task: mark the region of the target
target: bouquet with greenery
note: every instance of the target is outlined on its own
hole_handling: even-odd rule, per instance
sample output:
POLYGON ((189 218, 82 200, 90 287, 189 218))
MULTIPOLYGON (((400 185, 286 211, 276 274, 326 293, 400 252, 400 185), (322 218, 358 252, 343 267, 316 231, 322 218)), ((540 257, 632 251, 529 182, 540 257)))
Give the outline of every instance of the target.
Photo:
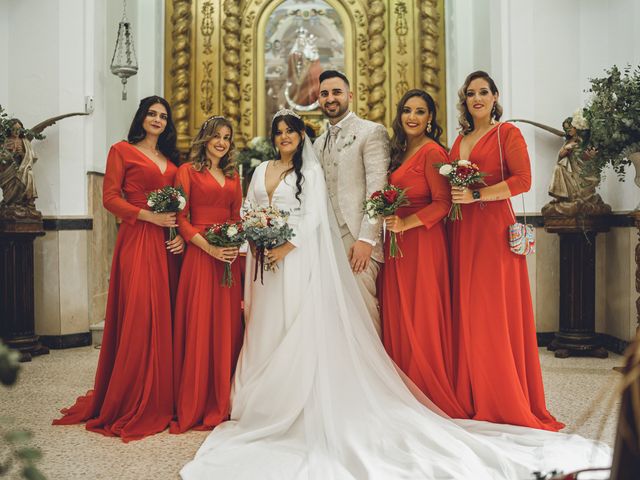
MULTIPOLYGON (((449 181, 450 185, 457 187, 467 187, 475 185, 486 185, 484 178, 487 174, 482 172, 476 164, 466 159, 461 159, 446 163, 437 163, 435 166, 441 175, 445 176, 449 181)), ((460 220, 463 218, 460 204, 453 203, 449 212, 448 218, 453 221, 460 220)))
MULTIPOLYGON (((374 224, 378 222, 379 217, 393 216, 400 207, 409 205, 410 203, 406 196, 406 190, 400 188, 390 184, 381 190, 373 192, 369 198, 363 202, 363 209, 370 223, 374 224)), ((390 239, 390 256, 394 258, 403 255, 397 243, 396 232, 391 232, 390 239)), ((383 222, 383 237, 386 237, 386 227, 383 222)))
POLYGON ((588 129, 588 146, 595 149, 594 156, 583 173, 587 175, 595 175, 600 176, 603 169, 609 164, 620 177, 624 176, 625 167, 630 164, 629 155, 640 150, 640 67, 632 69, 628 66, 622 71, 615 65, 610 69, 606 71, 607 77, 591 79, 591 87, 589 91, 593 95, 588 105, 582 111, 586 124, 575 127, 583 130, 588 129))
POLYGON ((256 266, 254 276, 254 282, 257 278, 260 269, 261 281, 263 284, 263 271, 275 271, 278 265, 265 262, 265 249, 272 249, 284 244, 296 235, 288 224, 289 212, 278 209, 272 206, 254 208, 250 206, 243 212, 243 226, 246 233, 247 239, 255 245, 255 260, 256 266))
MULTIPOLYGON (((177 213, 185 208, 186 204, 186 197, 183 189, 180 187, 175 188, 170 186, 150 192, 147 196, 147 204, 153 212, 160 213, 177 213)), ((170 227, 169 239, 172 240, 176 237, 177 233, 175 227, 170 227)))
MULTIPOLYGON (((229 247, 239 247, 245 242, 246 238, 242 222, 227 222, 225 223, 215 224, 206 231, 204 236, 208 243, 215 246, 224 248, 229 247)), ((233 281, 230 263, 225 262, 225 268, 222 280, 222 285, 226 287, 233 285, 233 281)))

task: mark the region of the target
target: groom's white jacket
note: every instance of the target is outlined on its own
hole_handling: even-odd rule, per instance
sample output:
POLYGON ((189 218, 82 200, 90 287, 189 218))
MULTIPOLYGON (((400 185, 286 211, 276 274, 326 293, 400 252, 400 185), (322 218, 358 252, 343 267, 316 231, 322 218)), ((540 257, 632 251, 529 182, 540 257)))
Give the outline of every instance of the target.
POLYGON ((314 143, 314 150, 322 165, 330 195, 338 201, 333 203, 338 218, 343 218, 352 236, 356 239, 363 239, 376 243, 371 257, 379 262, 383 262, 383 253, 380 221, 372 225, 363 213, 363 203, 372 193, 383 188, 387 182, 387 173, 390 160, 389 153, 389 138, 384 126, 358 117, 354 112, 339 123, 340 130, 331 153, 326 147, 328 131, 319 136, 314 143))

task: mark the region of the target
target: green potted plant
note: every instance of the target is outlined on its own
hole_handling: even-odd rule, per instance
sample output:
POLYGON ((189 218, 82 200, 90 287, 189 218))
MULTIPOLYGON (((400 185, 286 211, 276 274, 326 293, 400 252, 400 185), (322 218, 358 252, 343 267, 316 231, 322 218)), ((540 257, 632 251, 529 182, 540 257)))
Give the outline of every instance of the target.
POLYGON ((633 163, 636 168, 635 182, 640 188, 640 66, 633 69, 628 65, 622 72, 616 65, 605 71, 606 77, 591 79, 591 87, 588 91, 593 95, 588 104, 583 110, 585 125, 588 129, 588 147, 593 147, 595 151, 586 173, 601 175, 605 167, 610 165, 621 180, 624 176, 626 167, 633 163))

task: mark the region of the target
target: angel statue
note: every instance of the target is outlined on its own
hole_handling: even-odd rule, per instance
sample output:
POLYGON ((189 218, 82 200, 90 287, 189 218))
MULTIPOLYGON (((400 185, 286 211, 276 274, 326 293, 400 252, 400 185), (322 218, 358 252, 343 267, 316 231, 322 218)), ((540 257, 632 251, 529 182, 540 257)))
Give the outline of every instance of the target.
POLYGON ((64 118, 80 115, 87 115, 87 113, 70 113, 50 118, 29 129, 25 129, 23 124, 18 118, 8 118, 0 106, 0 188, 2 192, 2 199, 0 203, 0 219, 23 219, 27 218, 40 219, 42 214, 36 209, 35 204, 37 193, 33 171, 33 166, 38 158, 31 143, 33 139, 43 139, 42 130, 64 118))
POLYGON ((566 118, 563 122, 563 131, 535 122, 524 120, 508 120, 512 122, 521 122, 528 123, 556 135, 564 138, 564 144, 559 150, 557 160, 548 189, 548 193, 553 199, 542 208, 542 216, 558 216, 567 217, 603 215, 611 213, 611 207, 604 202, 596 190, 600 182, 600 178, 589 173, 588 165, 595 153, 593 148, 587 147, 588 139, 588 125, 579 110, 571 117, 566 118))

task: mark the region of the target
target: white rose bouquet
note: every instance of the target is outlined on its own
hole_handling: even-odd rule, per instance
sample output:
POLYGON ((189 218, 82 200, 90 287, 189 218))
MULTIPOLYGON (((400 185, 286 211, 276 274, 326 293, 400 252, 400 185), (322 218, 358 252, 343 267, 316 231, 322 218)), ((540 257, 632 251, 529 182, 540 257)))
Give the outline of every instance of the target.
MULTIPOLYGON (((214 224, 205 232, 204 236, 208 243, 215 246, 224 248, 231 247, 239 247, 246 241, 246 234, 242 222, 225 222, 227 223, 214 224)), ((233 285, 233 281, 230 263, 225 262, 225 268, 222 280, 222 285, 226 287, 233 285)))
MULTIPOLYGON (((151 211, 158 213, 177 213, 185 208, 186 204, 186 196, 183 189, 180 187, 175 188, 170 186, 165 187, 151 192, 147 194, 147 204, 150 208, 151 211)), ((169 239, 172 240, 176 237, 177 233, 175 227, 170 227, 169 235, 169 239)))
MULTIPOLYGON (((440 174, 448 178, 450 185, 458 187, 467 187, 471 185, 478 184, 486 185, 484 178, 486 174, 480 171, 477 165, 464 158, 459 160, 455 160, 449 163, 439 163, 435 165, 438 169, 440 174)), ((461 205, 454 203, 449 211, 448 218, 451 220, 457 220, 462 219, 461 205)))
POLYGON ((289 212, 278 209, 272 206, 265 207, 249 208, 243 212, 243 226, 247 239, 256 246, 254 282, 257 279, 258 271, 260 271, 261 283, 263 283, 263 271, 274 271, 278 265, 265 262, 265 249, 272 249, 284 244, 296 235, 288 224, 289 212))

